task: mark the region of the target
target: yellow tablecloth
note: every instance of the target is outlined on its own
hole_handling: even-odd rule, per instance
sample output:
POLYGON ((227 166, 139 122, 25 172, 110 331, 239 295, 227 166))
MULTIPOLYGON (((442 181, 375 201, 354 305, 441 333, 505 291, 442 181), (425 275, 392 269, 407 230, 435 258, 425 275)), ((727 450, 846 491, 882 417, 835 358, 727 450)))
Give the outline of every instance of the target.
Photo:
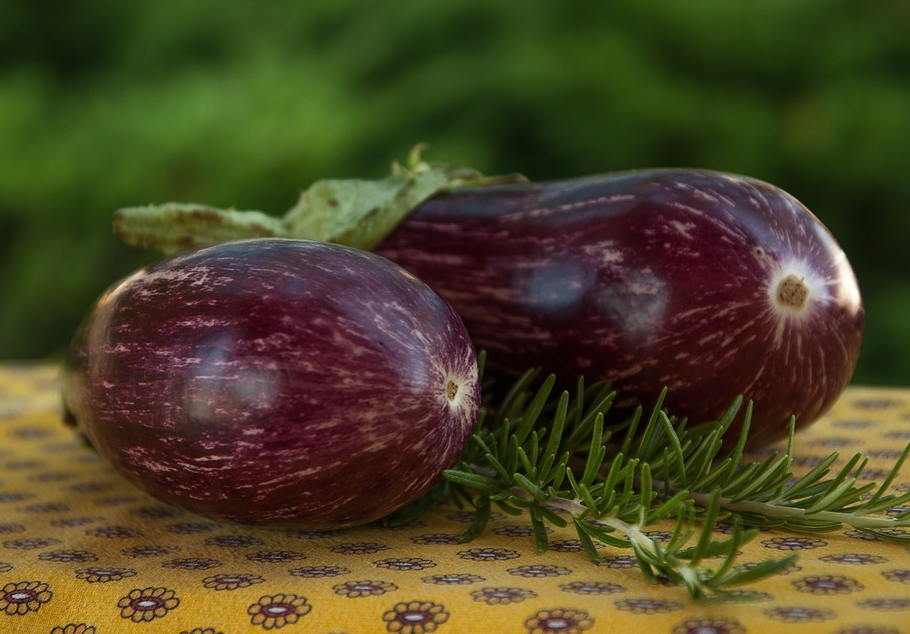
MULTIPOLYGON (((603 561, 596 565, 585 557, 571 529, 552 531, 550 552, 537 554, 527 520, 498 514, 482 537, 469 545, 457 541, 471 517, 453 507, 440 507, 412 525, 395 529, 369 527, 332 533, 259 529, 219 524, 173 509, 132 488, 60 423, 57 371, 52 365, 0 365, 0 634, 241 633, 270 631, 320 633, 512 633, 653 632, 671 634, 742 634, 747 632, 910 633, 910 550, 906 545, 870 539, 853 530, 813 535, 769 530, 742 549, 742 564, 798 551, 799 563, 786 573, 741 589, 752 601, 705 605, 692 602, 682 588, 647 584, 627 552, 602 549, 603 561)), ((857 450, 871 456, 867 476, 879 482, 910 437, 910 390, 851 388, 825 420, 797 435, 796 464, 806 469, 835 449, 841 452, 840 465, 857 450)), ((910 487, 909 465, 893 487, 903 492, 910 487)))

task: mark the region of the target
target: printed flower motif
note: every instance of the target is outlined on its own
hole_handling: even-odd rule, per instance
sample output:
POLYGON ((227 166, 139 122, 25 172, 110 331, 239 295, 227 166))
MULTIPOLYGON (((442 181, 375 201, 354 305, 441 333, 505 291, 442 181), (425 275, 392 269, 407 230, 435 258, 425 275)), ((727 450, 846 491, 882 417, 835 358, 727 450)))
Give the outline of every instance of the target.
POLYGON ((400 634, 423 634, 436 631, 439 625, 445 623, 450 616, 443 605, 430 602, 413 601, 397 603, 392 609, 385 612, 382 617, 386 624, 387 631, 400 634))
POLYGON ((626 588, 618 584, 608 582, 592 581, 577 581, 559 585, 563 591, 573 593, 585 595, 606 595, 625 592, 626 588))
POLYGON ((896 460, 902 454, 902 450, 896 449, 881 449, 877 450, 873 450, 865 452, 868 457, 891 460, 896 460))
POLYGON ((846 594, 863 590, 864 586, 854 579, 838 575, 815 575, 811 576, 807 576, 793 582, 794 588, 799 591, 816 595, 823 595, 846 594))
POLYGON ((190 522, 188 523, 180 523, 168 525, 166 529, 171 532, 178 534, 194 534, 210 532, 220 527, 214 523, 194 522, 190 522))
POLYGON ((813 468, 824 462, 825 458, 820 456, 800 456, 791 458, 791 465, 808 468, 813 468))
POLYGON ((175 596, 175 592, 166 588, 150 588, 143 589, 137 588, 118 601, 117 605, 120 609, 120 618, 129 619, 137 623, 163 617, 171 610, 180 605, 180 600, 175 596))
POLYGON ((13 569, 14 567, 13 565, 7 562, 0 562, 0 572, 6 572, 13 569))
POLYGON ((67 487, 68 490, 78 493, 95 493, 109 490, 114 487, 110 483, 102 482, 78 482, 80 483, 75 483, 67 487))
POLYGON ((288 537, 303 539, 310 539, 321 540, 338 535, 341 531, 337 530, 333 531, 324 531, 289 528, 284 531, 284 534, 288 537))
POLYGON ((119 506, 129 504, 143 499, 135 495, 118 495, 96 501, 94 505, 101 506, 106 506, 110 507, 119 506))
POLYGON ((352 598, 357 598, 380 595, 389 592, 397 590, 399 587, 392 583, 381 581, 364 580, 362 581, 350 581, 336 585, 333 588, 336 594, 352 598))
POLYGON ((439 544, 441 545, 462 543, 459 534, 437 533, 435 534, 426 534, 410 538, 414 544, 428 545, 439 544))
POLYGON ((338 576, 350 573, 349 569, 337 566, 304 566, 288 570, 289 574, 300 577, 309 578, 321 578, 338 576))
POLYGON ((204 544, 208 545, 232 548, 239 548, 256 546, 260 546, 264 544, 263 540, 252 536, 246 535, 239 534, 235 535, 228 535, 212 537, 206 539, 204 544))
POLYGON ((765 613, 769 618, 790 623, 799 622, 805 622, 822 621, 834 618, 835 614, 828 610, 799 607, 782 606, 765 610, 765 613))
POLYGON ((520 553, 514 550, 499 548, 474 548, 457 552, 459 558, 474 561, 498 561, 514 559, 520 557, 520 553))
POLYGON ((25 527, 21 524, 5 523, 0 525, 0 534, 8 534, 12 533, 25 532, 25 527))
POLYGON ((0 492, 0 503, 13 502, 18 502, 34 498, 35 494, 31 493, 14 491, 6 491, 4 492, 0 492))
POLYGON ((221 574, 204 578, 203 583, 204 587, 219 591, 250 587, 252 585, 264 582, 264 578, 258 575, 250 574, 221 574))
POLYGON ((561 566, 540 564, 533 564, 508 569, 507 572, 512 575, 530 578, 553 577, 571 574, 572 570, 561 566))
POLYGON ((102 518, 88 517, 77 517, 73 518, 60 518, 49 521, 52 526, 59 527, 68 528, 81 526, 99 521, 102 518))
POLYGON ((64 626, 56 626, 51 630, 50 634, 95 634, 96 630, 94 626, 88 625, 84 623, 71 623, 64 626))
POLYGON ((8 615, 21 615, 37 610, 44 604, 50 601, 53 595, 46 583, 39 581, 23 581, 21 582, 7 583, 0 590, 0 612, 4 612, 8 615))
POLYGON ((777 537, 765 540, 761 542, 766 548, 788 551, 805 550, 827 546, 827 542, 821 539, 806 537, 786 536, 788 537, 777 537))
POLYGON ((657 599, 627 599, 623 600, 619 600, 614 603, 617 609, 635 614, 644 614, 667 613, 677 610, 682 609, 682 605, 674 601, 657 599))
POLYGON ((601 560, 595 565, 615 569, 624 569, 637 568, 638 564, 637 559, 631 555, 612 555, 602 557, 601 560))
POLYGON ((278 594, 273 596, 263 595, 259 601, 249 606, 247 611, 251 618, 251 624, 268 629, 275 629, 283 627, 288 624, 296 623, 300 617, 310 613, 311 607, 305 598, 292 594, 278 594))
POLYGON ((875 426, 877 423, 871 421, 856 419, 843 419, 845 420, 833 421, 831 426, 847 429, 864 429, 875 426))
POLYGON ((306 559, 306 555, 300 552, 294 551, 262 551, 255 553, 247 554, 246 559, 263 563, 281 563, 298 560, 306 559))
POLYGON ((674 627, 671 634, 745 634, 746 630, 737 620, 725 618, 706 618, 686 621, 674 627))
POLYGON ((470 593, 475 601, 483 602, 489 605, 501 605, 515 603, 519 603, 527 599, 536 597, 537 593, 531 590, 523 588, 507 587, 485 587, 470 593))
POLYGON ((661 531, 651 530, 649 531, 644 531, 644 534, 652 540, 662 542, 666 542, 670 540, 672 536, 671 532, 667 531, 661 531))
POLYGON ((166 555, 180 550, 180 546, 171 546, 167 547, 147 545, 141 545, 124 549, 121 551, 124 556, 135 558, 148 558, 166 555))
POLYGON ((376 561, 373 563, 378 567, 393 570, 400 570, 404 571, 411 570, 421 570, 434 567, 438 564, 430 560, 422 558, 390 558, 376 561))
POLYGON ((137 571, 130 568, 108 567, 109 568, 92 567, 90 568, 84 568, 76 570, 76 577, 84 580, 90 583, 104 583, 114 581, 118 581, 128 577, 132 577, 137 575, 137 571))
POLYGON ((460 573, 429 576, 422 578, 422 582, 439 585, 467 585, 485 580, 485 578, 477 575, 460 573))
POLYGON ((222 632, 213 628, 195 628, 192 630, 184 630, 179 634, 223 634, 222 632))
POLYGON ((885 557, 866 553, 842 553, 823 556, 819 560, 829 563, 835 563, 849 565, 867 565, 885 563, 888 561, 885 557))
MULTIPOLYGON (((463 511, 459 512, 455 512, 446 514, 446 518, 452 521, 456 521, 460 522, 469 523, 473 522, 475 517, 475 513, 470 511, 463 511)), ((489 522, 495 522, 504 519, 505 515, 502 513, 493 511, 490 514, 489 522)))
POLYGON ((373 542, 359 542, 357 543, 343 543, 331 548, 331 552, 348 555, 370 554, 390 549, 387 545, 373 542))
POLYGON ((178 517, 184 514, 180 511, 171 507, 161 506, 148 506, 131 510, 130 513, 148 519, 162 519, 178 517))
POLYGON ((13 461, 9 461, 4 464, 4 468, 8 470, 17 471, 25 470, 42 467, 45 463, 33 460, 15 460, 13 461))
POLYGON ((891 570, 882 572, 882 575, 889 581, 901 583, 906 583, 910 584, 910 569, 900 569, 898 570, 891 570))
POLYGON ((60 539, 50 538, 25 538, 21 539, 4 541, 2 545, 6 548, 20 550, 29 550, 42 548, 60 543, 60 539))
POLYGON ((875 627, 873 626, 867 627, 859 626, 861 627, 839 630, 834 634, 900 634, 900 632, 897 628, 887 627, 875 627))
POLYGON ((64 512, 69 510, 69 505, 62 503, 56 503, 48 502, 46 503, 38 503, 25 506, 20 510, 30 513, 49 513, 64 512))
MULTIPOLYGON (((508 525, 494 528, 493 532, 497 535, 519 538, 530 537, 534 535, 533 528, 529 525, 508 525)), ((552 533, 553 531, 550 527, 546 527, 548 533, 552 533)))
POLYGON ((854 445, 856 441, 850 438, 840 437, 835 437, 831 437, 821 438, 810 442, 809 445, 830 448, 840 448, 854 445))
POLYGON ((97 561, 99 557, 93 552, 82 550, 56 550, 49 552, 40 554, 39 559, 45 561, 50 561, 64 563, 68 563, 72 562, 81 563, 97 561))
POLYGON ((90 536, 101 537, 113 539, 121 539, 139 537, 144 536, 140 530, 128 527, 120 526, 102 526, 95 528, 86 530, 86 534, 90 536))
POLYGON ((586 611, 561 608, 547 610, 542 610, 525 622, 525 628, 532 634, 579 634, 594 627, 594 621, 586 611))
POLYGON ((38 439, 43 438, 51 434, 51 432, 45 429, 38 427, 23 427, 9 431, 9 436, 20 438, 25 440, 38 439))
POLYGON ((175 596, 175 592, 164 587, 148 587, 144 589, 135 589, 118 601, 118 605, 121 609, 120 617, 136 622, 147 622, 164 616, 179 605, 180 600, 175 596))
POLYGON ((722 521, 714 526, 714 532, 723 535, 729 535, 733 533, 733 526, 725 521, 722 521))
POLYGON ((877 610, 900 610, 910 608, 910 597, 870 599, 856 603, 859 607, 877 610))
POLYGON ((900 406, 903 401, 896 399, 892 399, 881 397, 870 397, 868 398, 855 400, 853 406, 858 409, 875 410, 887 409, 900 406))
POLYGON ((188 570, 205 570, 221 566, 222 562, 220 560, 205 558, 179 558, 166 561, 162 563, 162 567, 171 569, 188 570))

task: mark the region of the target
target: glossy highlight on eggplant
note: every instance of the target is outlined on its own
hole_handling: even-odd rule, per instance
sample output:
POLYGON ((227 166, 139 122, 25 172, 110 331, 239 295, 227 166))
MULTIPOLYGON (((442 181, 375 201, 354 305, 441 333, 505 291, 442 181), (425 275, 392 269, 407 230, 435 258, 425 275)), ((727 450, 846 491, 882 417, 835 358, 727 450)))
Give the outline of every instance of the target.
POLYGON ((735 175, 695 169, 655 169, 549 182, 458 189, 438 195, 418 207, 375 250, 426 281, 458 310, 477 346, 489 350, 489 372, 511 377, 534 365, 557 374, 569 385, 581 373, 589 380, 609 380, 620 392, 617 406, 650 405, 666 386, 668 410, 695 423, 718 418, 739 394, 755 402, 749 445, 759 445, 785 437, 793 414, 798 428, 809 424, 827 411, 849 382, 859 355, 866 316, 854 271, 833 236, 813 214, 786 192, 762 181, 735 175))
POLYGON ((64 377, 64 403, 83 432, 123 476, 157 498, 210 518, 257 524, 283 524, 318 530, 363 524, 382 517, 424 494, 460 456, 475 427, 480 398, 477 360, 470 337, 452 307, 409 272, 379 256, 346 247, 293 239, 259 239, 231 242, 181 253, 156 262, 112 286, 97 302, 73 341, 64 377))

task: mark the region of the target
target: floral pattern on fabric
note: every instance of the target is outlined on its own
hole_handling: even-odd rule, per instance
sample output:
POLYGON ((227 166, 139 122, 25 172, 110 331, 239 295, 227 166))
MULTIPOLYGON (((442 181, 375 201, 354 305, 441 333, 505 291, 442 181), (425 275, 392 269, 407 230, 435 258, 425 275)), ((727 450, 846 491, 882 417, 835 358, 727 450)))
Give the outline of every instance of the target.
POLYGON ((424 634, 437 631, 438 627, 449 619, 450 614, 446 611, 443 605, 427 601, 412 601, 404 603, 399 603, 383 614, 382 618, 386 623, 387 631, 399 634, 424 634))
POLYGON ((71 623, 64 626, 56 626, 51 630, 50 634, 96 634, 96 627, 83 623, 71 623))
POLYGON ((363 580, 355 580, 338 584, 333 587, 335 594, 351 598, 359 598, 380 595, 397 590, 398 586, 392 583, 383 581, 363 580))
POLYGON ((164 587, 150 587, 142 589, 135 589, 119 600, 117 604, 121 609, 120 616, 125 619, 129 619, 135 622, 144 622, 163 617, 179 605, 180 601, 176 596, 175 591, 164 587))
POLYGON ((530 634, 580 634, 593 628, 594 622, 586 611, 558 608, 549 610, 542 610, 525 622, 525 626, 530 634))
POLYGON ((278 594, 274 595, 263 595, 258 602, 249 606, 247 612, 251 617, 250 622, 267 630, 274 629, 279 629, 287 625, 296 623, 302 617, 309 613, 311 608, 305 597, 298 596, 294 594, 278 594))
POLYGON ((266 580, 259 575, 249 574, 221 574, 207 577, 202 580, 204 587, 218 591, 229 590, 235 590, 241 588, 246 588, 256 584, 262 583, 266 580))
MULTIPOLYGON (((392 528, 376 524, 348 530, 316 531, 290 527, 266 528, 221 523, 172 508, 136 490, 63 426, 45 391, 31 410, 23 405, 0 415, 0 632, 36 634, 230 634, 241 631, 346 633, 365 632, 504 632, 593 634, 602 630, 664 634, 745 634, 791 630, 804 634, 896 634, 904 631, 910 613, 908 547, 850 529, 814 535, 768 529, 743 546, 738 568, 748 570, 759 560, 795 554, 800 559, 780 576, 731 590, 729 597, 710 606, 690 601, 681 586, 645 583, 630 551, 596 544, 600 561, 590 562, 573 529, 546 526, 550 550, 539 554, 527 519, 494 511, 488 529, 473 543, 460 541, 474 514, 442 500, 422 519, 392 528)), ((825 420, 797 435, 797 469, 808 469, 835 448, 845 457, 832 466, 837 470, 854 451, 869 452, 871 474, 879 474, 899 454, 910 418, 910 390, 851 389, 825 420)), ((0 413, 11 392, 56 389, 54 376, 46 369, 5 369, 0 363, 0 413)), ((893 492, 910 491, 910 463, 890 486, 893 492)), ((672 522, 647 528, 647 535, 665 540, 674 530, 672 522)), ((780 447, 754 452, 763 459, 780 447)), ((886 531, 906 538, 906 528, 886 531)), ((729 534, 731 527, 720 524, 716 532, 729 534)))
POLYGON ((23 581, 16 583, 7 583, 0 590, 0 611, 8 615, 21 615, 38 610, 52 599, 53 594, 49 589, 48 584, 40 581, 23 581))
POLYGON ((490 605, 502 605, 521 602, 538 596, 536 592, 525 588, 511 587, 485 587, 470 593, 475 601, 480 601, 490 605))

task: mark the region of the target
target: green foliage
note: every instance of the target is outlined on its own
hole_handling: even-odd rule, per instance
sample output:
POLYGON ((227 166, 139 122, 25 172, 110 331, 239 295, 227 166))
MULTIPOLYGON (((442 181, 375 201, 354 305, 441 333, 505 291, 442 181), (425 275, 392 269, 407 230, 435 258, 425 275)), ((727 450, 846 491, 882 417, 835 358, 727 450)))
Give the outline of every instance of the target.
POLYGON ((910 185, 903 172, 910 129, 910 88, 904 70, 910 63, 903 25, 910 22, 908 3, 792 2, 732 3, 724 0, 660 1, 648 3, 502 3, 405 0, 383 8, 372 3, 332 0, 258 3, 81 0, 48 10, 43 3, 6 2, 0 28, 0 358, 59 355, 90 302, 109 284, 155 254, 129 251, 110 234, 110 215, 116 208, 178 200, 280 213, 294 205, 296 191, 323 177, 379 177, 387 173, 389 157, 403 157, 416 142, 429 142, 428 160, 473 166, 487 174, 520 172, 538 180, 661 165, 698 166, 748 174, 775 183, 802 199, 832 230, 854 263, 869 306, 867 345, 856 375, 859 382, 901 383, 910 375, 910 335, 898 308, 910 305, 910 261, 902 241, 910 232, 910 216, 904 212, 910 185))

